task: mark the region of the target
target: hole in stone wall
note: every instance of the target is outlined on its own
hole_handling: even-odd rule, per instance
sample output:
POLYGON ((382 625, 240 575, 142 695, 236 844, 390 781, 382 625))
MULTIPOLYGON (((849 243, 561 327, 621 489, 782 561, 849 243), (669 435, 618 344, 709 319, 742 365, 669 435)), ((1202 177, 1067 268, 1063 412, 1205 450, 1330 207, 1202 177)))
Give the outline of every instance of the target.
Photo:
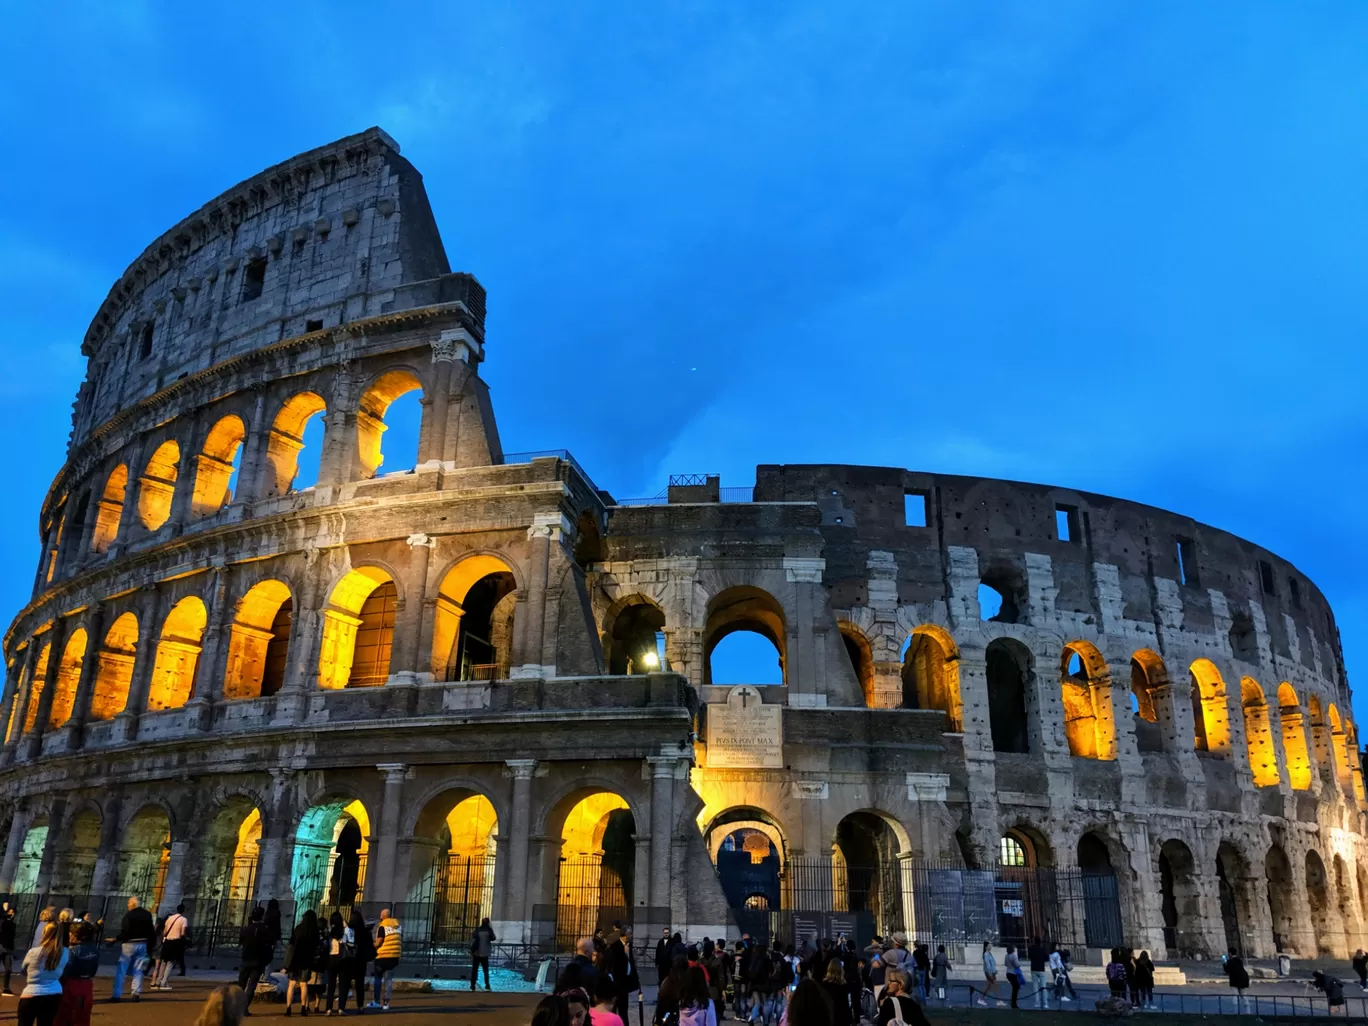
POLYGON ((154 326, 152 322, 148 322, 143 325, 140 333, 139 346, 139 359, 146 359, 152 355, 154 326))
POLYGON ((1264 594, 1273 595, 1276 593, 1274 572, 1270 563, 1264 560, 1259 560, 1258 562, 1261 584, 1264 594))
POLYGON ((1003 603, 1003 596, 994 588, 987 584, 981 583, 978 587, 978 598, 980 606, 980 619, 986 621, 998 621, 1003 603))
POLYGON ((1235 611, 1232 615, 1232 620, 1228 635, 1232 655, 1237 659, 1250 663, 1258 663, 1258 653, 1257 638, 1252 618, 1244 611, 1235 611))
POLYGON ((254 300, 260 297, 263 293, 267 262, 264 257, 249 260, 244 271, 242 298, 243 302, 254 300))
POLYGON ((928 526, 927 505, 927 496, 923 493, 912 491, 906 491, 904 497, 905 525, 911 527, 924 527, 928 526))
POLYGON ((781 685, 785 682, 778 648, 763 634, 748 630, 738 630, 726 635, 715 645, 710 656, 710 678, 713 685, 781 685))
POLYGON ((1289 576, 1288 580, 1289 594, 1293 607, 1299 610, 1303 608, 1300 588, 1299 583, 1294 577, 1289 576))
POLYGON ((1055 515, 1058 540, 1071 543, 1078 541, 1080 535, 1078 518, 1079 514, 1077 507, 1065 505, 1057 505, 1055 515))
POLYGON ((1179 584, 1187 586, 1198 586, 1197 562, 1195 544, 1192 539, 1179 537, 1176 542, 1179 584))

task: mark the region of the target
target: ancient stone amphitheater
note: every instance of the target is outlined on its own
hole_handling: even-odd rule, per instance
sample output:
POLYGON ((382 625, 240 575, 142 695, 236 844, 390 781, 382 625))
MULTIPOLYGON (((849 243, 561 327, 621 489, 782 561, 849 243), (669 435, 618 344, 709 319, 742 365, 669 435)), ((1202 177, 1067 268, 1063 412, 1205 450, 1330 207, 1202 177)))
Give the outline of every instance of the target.
POLYGON ((9 822, 0 885, 28 916, 38 904, 110 907, 132 893, 165 908, 186 900, 207 944, 226 942, 251 904, 276 897, 286 908, 397 904, 411 950, 441 954, 490 914, 502 941, 546 947, 613 918, 703 934, 907 931, 960 948, 1041 935, 1091 953, 1120 941, 1174 956, 1236 944, 1257 955, 1354 949, 1368 912, 1363 786, 1335 620, 1317 587, 1276 554, 1176 513, 1063 488, 859 466, 758 466, 753 489, 720 489, 715 477, 680 478, 654 500, 614 500, 565 452, 503 453, 485 382, 485 291, 471 274, 451 272, 420 176, 382 130, 373 129, 292 158, 230 189, 153 241, 114 286, 90 325, 69 450, 40 511, 42 550, 32 598, 7 631, 0 800, 9 822), (738 631, 761 635, 777 654, 770 680, 712 682, 713 649, 738 631), (387 410, 421 395, 419 446, 410 470, 384 446, 387 410))

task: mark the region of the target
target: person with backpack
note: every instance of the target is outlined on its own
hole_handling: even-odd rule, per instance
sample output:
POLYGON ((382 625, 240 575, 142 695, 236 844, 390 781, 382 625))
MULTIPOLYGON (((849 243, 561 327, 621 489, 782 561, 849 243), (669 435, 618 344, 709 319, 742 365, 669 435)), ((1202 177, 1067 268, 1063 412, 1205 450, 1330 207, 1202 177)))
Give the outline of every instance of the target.
POLYGON ((946 1001, 948 997, 948 976, 951 966, 947 955, 945 946, 942 944, 937 946, 937 952, 932 962, 931 972, 937 992, 937 1000, 946 1001))
POLYGON ((265 911, 259 906, 252 910, 248 924, 240 931, 241 955, 238 984, 244 993, 243 1016, 251 1016, 250 1006, 262 977, 266 972, 274 955, 274 943, 265 922, 265 911))
POLYGON ((1236 947, 1231 947, 1226 958, 1224 969, 1229 981, 1229 985, 1236 990, 1236 1014, 1245 1014, 1245 1004, 1244 991, 1249 988, 1250 978, 1236 947))
POLYGON ((352 964, 352 985, 355 1002, 356 1014, 363 1014, 365 1010, 365 998, 367 967, 375 957, 375 947, 372 939, 373 933, 365 920, 358 903, 353 908, 348 924, 354 938, 355 945, 352 964))
POLYGON ((1121 1001, 1127 1001, 1128 977, 1126 966, 1122 958, 1120 949, 1114 947, 1110 953, 1110 957, 1105 969, 1105 974, 1111 998, 1121 1001))
MULTIPOLYGON (((338 996, 338 1014, 345 1015, 348 996, 354 974, 352 964, 355 954, 355 936, 351 929, 344 921, 339 911, 334 911, 330 917, 328 935, 328 947, 324 1009, 326 1015, 333 1015, 334 993, 338 996)), ((364 995, 358 995, 358 1001, 364 1001, 364 995)))
POLYGON ((752 998, 750 1013, 750 1022, 769 1023, 774 1011, 776 984, 774 980, 774 963, 766 944, 762 942, 756 944, 752 952, 750 963, 750 990, 752 998))
POLYGON ((725 993, 730 983, 730 975, 726 962, 711 940, 706 940, 704 944, 701 963, 709 981, 709 989, 719 1019, 725 1018, 724 1009, 725 993))
POLYGON ((1052 944, 1048 958, 1048 964, 1053 976, 1055 997, 1060 1004, 1074 1000, 1075 995, 1069 974, 1069 965, 1064 953, 1059 949, 1057 944, 1052 944))
POLYGON ((62 976, 62 997, 58 1011, 58 1022, 65 1026, 90 1026, 93 997, 93 979, 99 969, 99 935, 93 924, 74 919, 68 931, 68 964, 62 976))
POLYGON ((1342 982, 1335 977, 1327 975, 1323 971, 1315 970, 1312 977, 1312 984, 1314 988, 1321 991, 1326 995, 1329 1013, 1334 1016, 1336 1008, 1342 1008, 1345 1004, 1342 982))
POLYGON ((903 970, 889 969, 885 978, 885 989, 883 998, 879 1005, 877 1019, 877 1026, 931 1026, 920 1005, 911 994, 912 985, 909 975, 903 970))

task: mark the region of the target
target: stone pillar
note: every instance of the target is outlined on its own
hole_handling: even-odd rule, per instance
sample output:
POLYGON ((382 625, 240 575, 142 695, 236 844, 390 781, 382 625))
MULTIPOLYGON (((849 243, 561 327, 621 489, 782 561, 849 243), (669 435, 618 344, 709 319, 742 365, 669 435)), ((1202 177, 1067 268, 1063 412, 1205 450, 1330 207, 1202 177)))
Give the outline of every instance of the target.
POLYGON ((558 543, 569 534, 571 526, 559 510, 535 514, 533 523, 527 530, 530 553, 525 586, 518 607, 519 615, 515 617, 513 655, 510 677, 514 679, 555 676, 555 665, 546 663, 543 649, 545 616, 551 543, 558 543))
POLYGON ((323 418, 324 432, 316 489, 316 502, 322 503, 331 502, 335 489, 355 478, 354 465, 357 451, 357 403, 355 374, 350 363, 344 363, 337 368, 332 389, 323 418))
POLYGON ((445 462, 447 458, 446 445, 448 416, 451 400, 450 394, 454 363, 458 360, 456 339, 465 333, 459 329, 443 331, 431 347, 432 370, 429 389, 423 396, 424 413, 417 464, 445 462))
POLYGON ((402 899, 403 895, 395 893, 395 867, 397 859, 397 846, 403 798, 403 785, 408 767, 402 763, 385 763, 375 766, 384 776, 383 797, 378 819, 378 830, 370 850, 365 885, 366 900, 387 903, 402 899))
POLYGON ((155 660, 160 628, 160 596, 157 584, 143 586, 138 596, 136 613, 139 633, 126 708, 115 715, 111 738, 117 743, 136 739, 140 717, 145 709, 155 660))
POLYGON ((496 866, 496 883, 495 906, 501 923, 495 924, 496 935, 514 942, 528 943, 531 897, 528 892, 529 839, 531 831, 531 786, 538 764, 532 759, 505 760, 512 782, 511 810, 506 836, 503 827, 499 832, 508 839, 506 860, 504 866, 496 866))
POLYGON ((60 851, 62 839, 65 835, 66 827, 65 814, 67 806, 66 798, 54 798, 48 814, 48 830, 40 860, 35 889, 38 894, 46 893, 51 889, 54 870, 60 851))
POLYGON ((261 469, 264 462, 269 431, 265 423, 265 387, 259 384, 252 387, 254 403, 251 419, 243 445, 242 459, 239 466, 237 494, 232 497, 235 503, 254 503, 262 497, 261 469))
POLYGON ((15 667, 19 677, 12 690, 7 679, 7 699, 0 711, 0 724, 4 725, 5 731, 2 764, 7 766, 12 762, 26 712, 27 703, 31 694, 33 672, 42 643, 38 636, 30 639, 22 659, 16 660, 15 667))
POLYGON ((308 562, 295 612, 287 658, 288 663, 282 688, 277 693, 273 724, 286 725, 303 720, 309 708, 313 694, 317 691, 317 663, 322 636, 322 606, 326 600, 321 594, 326 563, 315 554, 308 562))
POLYGON ((97 602, 88 610, 86 620, 87 646, 77 685, 71 718, 69 722, 68 748, 75 751, 83 746, 85 727, 87 722, 100 662, 100 652, 103 646, 105 611, 103 604, 97 602))
POLYGON ((646 758, 651 771, 650 846, 650 905, 658 910, 671 908, 671 841, 674 803, 674 782, 678 756, 674 754, 664 754, 646 758))
POLYGON ((391 681, 396 684, 414 684, 429 681, 431 673, 430 656, 431 638, 425 622, 429 614, 426 592, 428 570, 432 541, 426 534, 417 533, 409 536, 407 542, 411 550, 410 569, 403 599, 403 607, 397 611, 390 671, 391 681), (423 639, 426 634, 429 647, 424 651, 423 639))
POLYGON ((140 478, 145 469, 146 449, 146 437, 139 439, 132 444, 127 452, 128 481, 126 487, 119 519, 114 538, 107 551, 107 558, 112 559, 116 558, 127 544, 130 534, 136 526, 141 527, 137 512, 139 486, 140 478))
POLYGON ((160 909, 164 911, 173 910, 183 899, 183 886, 187 857, 190 846, 188 841, 171 841, 170 853, 160 909))
POLYGON ((172 526, 172 535, 179 535, 185 526, 192 518, 192 499, 200 462, 198 458, 203 414, 198 413, 190 418, 189 430, 185 432, 177 439, 180 449, 176 480, 173 493, 170 513, 167 523, 172 526))
POLYGON ((11 891, 30 817, 27 810, 16 804, 11 821, 3 861, 0 865, 0 892, 7 893, 11 891))
POLYGON ((91 895, 104 895, 114 890, 117 885, 118 856, 120 835, 119 829, 122 807, 121 800, 115 799, 103 812, 100 839, 90 887, 91 895))
POLYGON ((234 608, 228 598, 227 571, 226 566, 218 565, 211 568, 211 579, 206 597, 206 623, 190 699, 186 702, 186 725, 205 732, 212 727, 214 706, 221 698, 227 659, 228 640, 234 608))
POLYGON ((68 632, 68 623, 66 617, 58 616, 50 633, 50 650, 33 728, 26 740, 26 755, 29 760, 38 758, 51 714, 58 671, 61 663, 68 632))

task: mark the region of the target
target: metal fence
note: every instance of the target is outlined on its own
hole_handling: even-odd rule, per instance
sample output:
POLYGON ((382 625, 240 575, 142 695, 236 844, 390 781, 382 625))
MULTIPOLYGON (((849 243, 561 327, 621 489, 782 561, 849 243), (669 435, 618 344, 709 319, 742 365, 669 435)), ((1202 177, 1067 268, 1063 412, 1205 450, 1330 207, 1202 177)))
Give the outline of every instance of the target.
MULTIPOLYGON (((1315 990, 1307 982, 1305 995, 1256 995, 1245 992, 1242 996, 1232 990, 1221 993, 1156 992, 1146 1006, 1132 1006, 1134 1011, 1161 1021, 1163 1015, 1225 1016, 1294 1022, 1331 1017, 1351 1021, 1368 1021, 1368 997, 1346 997, 1341 1004, 1332 1008, 1325 995, 1315 990)), ((1109 996, 1108 989, 1097 987, 1076 987, 1076 999, 1066 1003, 1057 1001, 1052 988, 1039 996, 1043 1004, 1037 1004, 1037 993, 1028 986, 1023 987, 1018 997, 1019 1006, 1025 1010, 1036 1010, 1043 1007, 1051 1011, 1079 1013, 1095 1019, 1097 1002, 1109 996)), ((951 983, 944 999, 933 996, 925 1002, 927 1009, 971 1007, 986 993, 981 984, 951 983)), ((1006 984, 1000 984, 994 997, 1001 999, 1009 992, 1006 984)))

